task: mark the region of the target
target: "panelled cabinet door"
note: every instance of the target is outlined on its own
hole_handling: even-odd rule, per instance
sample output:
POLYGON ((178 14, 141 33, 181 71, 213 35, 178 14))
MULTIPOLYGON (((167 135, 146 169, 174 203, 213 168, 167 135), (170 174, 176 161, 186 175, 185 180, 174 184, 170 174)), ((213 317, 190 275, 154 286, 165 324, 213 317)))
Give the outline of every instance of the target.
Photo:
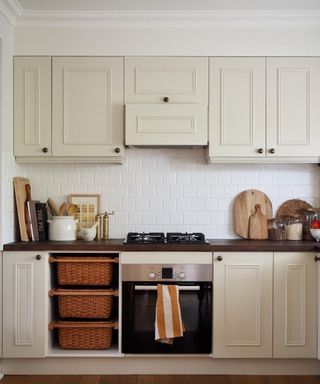
POLYGON ((40 156, 47 157, 51 155, 51 57, 14 57, 14 156, 40 156))
POLYGON ((191 145, 207 145, 207 106, 194 104, 165 105, 155 104, 129 104, 125 106, 126 126, 126 135, 125 141, 126 145, 148 145, 152 146, 159 145, 191 145))
POLYGON ((147 103, 185 103, 208 104, 208 58, 203 57, 129 57, 125 59, 125 104, 138 103, 146 104, 147 103))
POLYGON ((42 252, 38 253, 30 252, 4 252, 3 259, 3 358, 34 358, 45 357, 47 349, 48 337, 48 293, 47 282, 48 254, 42 252))
POLYGON ((254 157, 261 158, 265 157, 265 58, 245 57, 218 57, 214 58, 210 58, 210 95, 209 118, 209 157, 254 157))
POLYGON ((214 358, 272 358, 272 273, 273 253, 255 252, 246 253, 240 252, 220 252, 214 254, 214 323, 213 354, 214 358))
POLYGON ((288 156, 301 157, 320 157, 320 131, 319 127, 320 117, 320 58, 312 58, 302 57, 300 58, 267 58, 267 156, 274 157, 288 156))
POLYGON ((123 150, 123 59, 119 57, 54 57, 52 73, 53 89, 53 111, 52 152, 53 156, 122 156, 123 150))
POLYGON ((314 260, 316 254, 310 253, 274 253, 274 349, 273 356, 277 358, 316 358, 317 349, 317 266, 314 260))

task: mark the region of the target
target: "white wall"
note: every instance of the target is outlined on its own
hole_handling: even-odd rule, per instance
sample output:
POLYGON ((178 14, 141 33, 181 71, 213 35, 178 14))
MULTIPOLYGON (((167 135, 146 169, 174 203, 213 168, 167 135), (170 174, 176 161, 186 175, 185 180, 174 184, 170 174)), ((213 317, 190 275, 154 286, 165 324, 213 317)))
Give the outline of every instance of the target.
MULTIPOLYGON (((124 237, 128 231, 175 231, 203 231, 210 238, 235 237, 232 226, 232 200, 237 193, 248 188, 255 188, 265 191, 272 200, 275 210, 281 202, 291 198, 300 198, 318 206, 318 173, 316 165, 244 165, 205 165, 202 150, 128 149, 126 155, 127 161, 125 165, 31 165, 16 165, 10 155, 6 156, 4 180, 8 183, 17 175, 29 177, 33 187, 33 197, 45 201, 49 195, 61 203, 71 193, 101 193, 102 208, 117 211, 111 222, 111 237, 124 237)), ((296 24, 290 16, 287 20, 256 19, 250 17, 244 23, 235 18, 224 23, 222 19, 213 19, 203 17, 195 23, 190 20, 186 22, 172 20, 167 23, 155 18, 136 20, 83 20, 79 22, 60 18, 25 20, 15 30, 14 53, 18 55, 200 55, 208 56, 229 55, 320 55, 320 25, 317 19, 310 18, 310 23, 296 18, 296 24), (36 21, 40 27, 34 27, 36 21)), ((13 240, 13 215, 10 190, 6 195, 4 242, 13 240)))

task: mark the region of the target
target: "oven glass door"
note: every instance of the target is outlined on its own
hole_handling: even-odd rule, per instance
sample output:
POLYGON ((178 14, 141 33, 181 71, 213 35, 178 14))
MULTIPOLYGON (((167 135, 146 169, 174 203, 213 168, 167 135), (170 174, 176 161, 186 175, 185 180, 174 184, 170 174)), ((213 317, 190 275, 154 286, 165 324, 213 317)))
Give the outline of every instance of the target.
POLYGON ((182 319, 185 327, 184 337, 179 338, 175 338, 172 345, 163 344, 155 340, 155 314, 157 294, 156 285, 152 283, 130 282, 123 282, 122 342, 122 352, 130 354, 207 354, 211 353, 212 347, 212 283, 207 282, 195 283, 179 283, 179 299, 182 319))

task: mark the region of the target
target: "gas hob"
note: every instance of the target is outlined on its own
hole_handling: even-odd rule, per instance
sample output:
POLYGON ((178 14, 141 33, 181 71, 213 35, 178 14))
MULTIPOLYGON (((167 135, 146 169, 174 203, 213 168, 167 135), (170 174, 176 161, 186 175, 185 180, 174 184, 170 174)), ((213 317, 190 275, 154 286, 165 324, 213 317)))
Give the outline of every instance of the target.
POLYGON ((203 233, 188 233, 172 232, 165 234, 161 232, 140 233, 136 232, 130 232, 127 236, 125 243, 130 244, 166 244, 164 243, 171 244, 204 244, 208 243, 203 233))

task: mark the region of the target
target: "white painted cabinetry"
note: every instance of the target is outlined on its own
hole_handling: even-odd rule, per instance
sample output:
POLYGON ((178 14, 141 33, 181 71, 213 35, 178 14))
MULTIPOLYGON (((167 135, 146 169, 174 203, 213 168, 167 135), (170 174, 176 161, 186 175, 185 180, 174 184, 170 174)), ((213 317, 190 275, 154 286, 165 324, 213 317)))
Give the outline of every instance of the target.
POLYGON ((34 156, 47 157, 51 155, 51 57, 14 57, 14 156, 34 156))
POLYGON ((274 253, 274 328, 273 357, 288 358, 316 358, 317 348, 317 270, 314 258, 317 255, 313 253, 274 253))
POLYGON ((265 157, 265 58, 245 57, 218 57, 210 59, 210 86, 209 129, 209 157, 265 157))
POLYGON ((279 157, 320 157, 320 131, 319 127, 320 121, 320 58, 297 57, 283 58, 267 58, 267 138, 268 156, 279 157))
POLYGON ((48 254, 43 252, 4 252, 3 263, 3 358, 34 358, 45 357, 48 344, 48 288, 47 284, 48 264, 48 254))
POLYGON ((217 358, 268 358, 272 357, 272 277, 273 253, 255 252, 246 253, 238 252, 220 252, 214 254, 214 323, 213 356, 217 358))
POLYGON ((14 61, 15 78, 14 83, 14 119, 15 123, 14 138, 14 152, 17 161, 32 161, 73 162, 78 161, 121 162, 124 150, 123 143, 124 139, 123 126, 123 57, 16 57, 14 61))
POLYGON ((283 58, 226 57, 221 58, 210 58, 209 146, 208 157, 213 162, 246 162, 251 161, 271 162, 319 162, 320 152, 319 146, 320 138, 320 132, 319 128, 320 116, 320 58, 299 57, 283 58))
POLYGON ((52 78, 53 105, 52 114, 52 139, 53 145, 52 150, 53 156, 70 156, 121 157, 123 152, 123 58, 119 57, 54 57, 52 65, 53 69, 52 78))
POLYGON ((127 145, 172 145, 176 146, 195 145, 207 145, 208 139, 208 120, 207 116, 208 100, 208 58, 192 57, 127 57, 125 61, 125 106, 126 110, 125 125, 125 141, 127 145))

